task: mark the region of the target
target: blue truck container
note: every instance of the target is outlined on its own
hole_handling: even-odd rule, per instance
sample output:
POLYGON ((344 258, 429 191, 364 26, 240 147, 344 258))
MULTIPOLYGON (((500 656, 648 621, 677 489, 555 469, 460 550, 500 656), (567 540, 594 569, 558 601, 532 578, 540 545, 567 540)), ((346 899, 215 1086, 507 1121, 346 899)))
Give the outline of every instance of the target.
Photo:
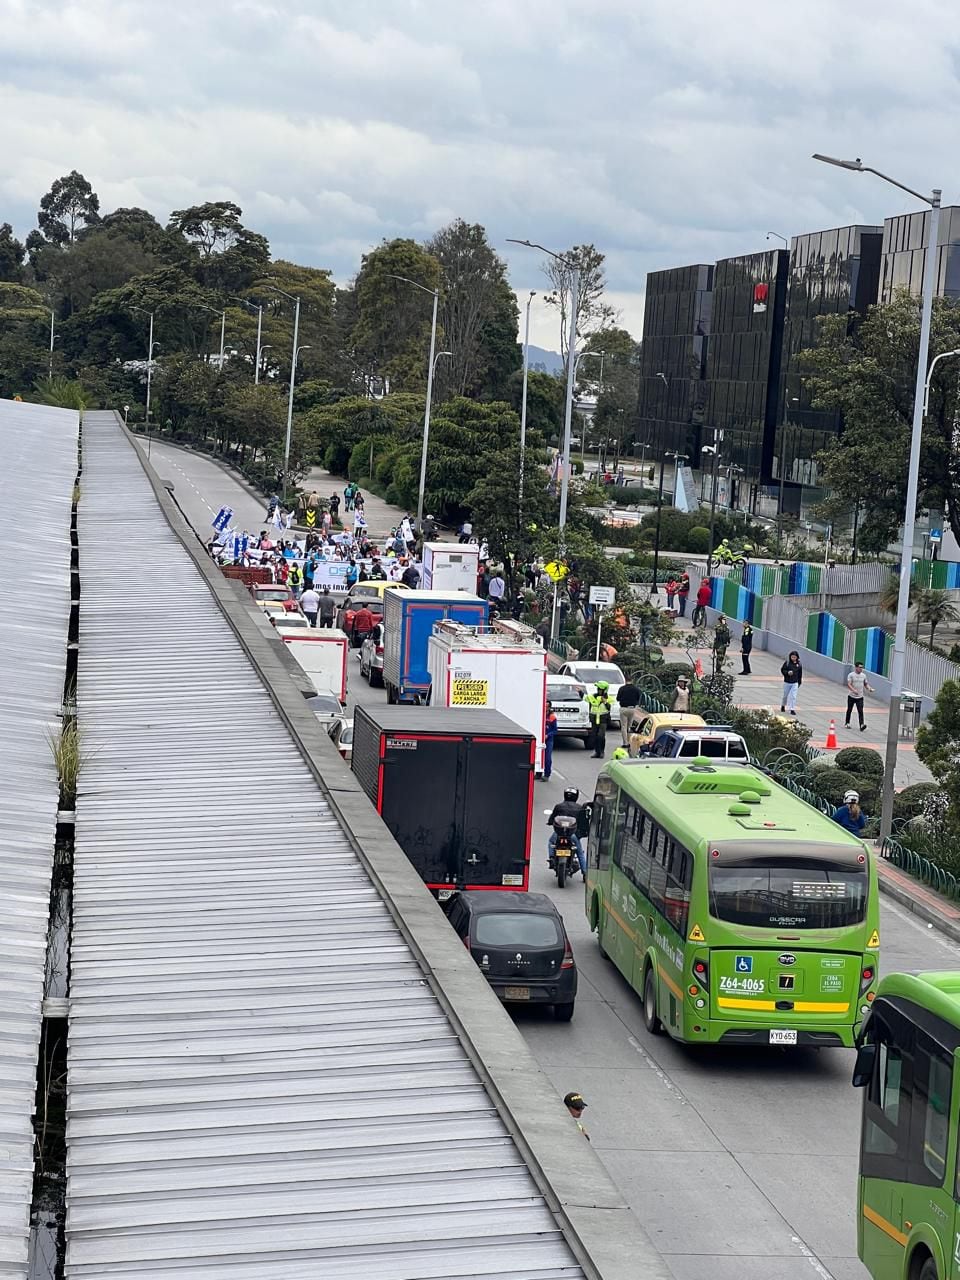
POLYGON ((489 606, 485 599, 459 591, 423 590, 405 591, 388 589, 384 594, 383 633, 383 678, 390 704, 401 702, 411 703, 426 702, 430 687, 428 664, 429 640, 436 622, 447 618, 469 626, 487 626, 489 618, 489 606))

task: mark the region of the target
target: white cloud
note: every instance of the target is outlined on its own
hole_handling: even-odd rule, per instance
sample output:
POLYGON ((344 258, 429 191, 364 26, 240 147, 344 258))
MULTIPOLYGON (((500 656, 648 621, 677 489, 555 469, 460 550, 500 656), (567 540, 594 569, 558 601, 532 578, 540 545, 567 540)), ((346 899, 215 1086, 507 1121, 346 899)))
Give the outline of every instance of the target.
MULTIPOLYGON (((220 0, 211 6, 119 0, 0 0, 4 61, 0 108, 5 140, 0 216, 29 231, 41 195, 58 175, 78 167, 97 188, 104 208, 139 203, 164 220, 172 208, 215 197, 235 200, 280 254, 328 267, 341 282, 355 273, 361 253, 389 235, 426 236, 455 214, 482 223, 509 263, 517 293, 544 286, 535 254, 504 245, 508 236, 529 237, 558 249, 590 240, 607 253, 610 294, 629 328, 639 332, 646 272, 762 248, 767 230, 790 234, 860 220, 873 222, 912 205, 877 180, 825 169, 809 160, 813 150, 862 156, 920 189, 947 182, 954 156, 960 46, 951 0, 806 1, 802 6, 697 0, 595 0, 590 6, 568 0, 447 0, 352 0, 220 0)), ((556 347, 556 316, 536 306, 534 341, 556 347)))

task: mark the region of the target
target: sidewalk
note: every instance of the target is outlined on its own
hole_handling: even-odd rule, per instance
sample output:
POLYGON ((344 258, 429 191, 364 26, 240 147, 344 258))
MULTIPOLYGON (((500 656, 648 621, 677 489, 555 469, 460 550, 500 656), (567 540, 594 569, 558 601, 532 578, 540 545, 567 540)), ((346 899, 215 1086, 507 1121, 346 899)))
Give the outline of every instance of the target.
MULTIPOLYGON (((846 689, 821 676, 805 672, 797 703, 797 717, 811 729, 811 745, 824 750, 830 719, 835 720, 838 748, 863 745, 885 754, 888 706, 874 696, 867 695, 864 706, 867 729, 861 733, 854 719, 849 729, 845 729, 846 689)), ((736 675, 735 701, 744 708, 779 712, 783 681, 780 672, 783 659, 776 655, 754 648, 751 658, 752 676, 740 675, 739 638, 735 636, 728 651, 727 670, 736 675)), ((931 781, 933 777, 917 757, 913 740, 902 740, 899 745, 895 783, 898 788, 919 782, 931 781)), ((663 651, 668 660, 686 660, 686 652, 680 647, 663 651)), ((691 630, 689 618, 676 618, 676 625, 683 630, 691 630)), ((709 668, 709 652, 703 649, 699 653, 705 669, 709 668)), ((804 651, 798 647, 802 660, 804 651)))

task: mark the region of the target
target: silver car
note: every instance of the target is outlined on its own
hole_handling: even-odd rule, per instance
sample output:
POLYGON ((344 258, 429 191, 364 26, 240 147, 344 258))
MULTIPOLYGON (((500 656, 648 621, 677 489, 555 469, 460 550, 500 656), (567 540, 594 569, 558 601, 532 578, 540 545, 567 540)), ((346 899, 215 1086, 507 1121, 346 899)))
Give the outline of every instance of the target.
POLYGON ((360 674, 367 680, 371 687, 383 687, 383 659, 382 628, 378 625, 364 640, 360 649, 360 674))

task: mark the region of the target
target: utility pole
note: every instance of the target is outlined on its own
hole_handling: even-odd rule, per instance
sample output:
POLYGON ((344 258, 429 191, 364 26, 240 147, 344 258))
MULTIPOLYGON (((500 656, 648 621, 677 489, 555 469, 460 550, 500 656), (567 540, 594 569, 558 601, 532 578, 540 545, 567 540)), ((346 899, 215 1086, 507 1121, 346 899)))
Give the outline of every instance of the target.
POLYGON ((657 520, 654 551, 653 579, 650 596, 659 597, 658 579, 659 561, 664 483, 664 471, 666 457, 673 457, 675 464, 674 503, 676 502, 676 488, 680 462, 687 460, 687 455, 674 451, 666 451, 661 457, 658 498, 657 520))
POLYGON ((528 381, 530 320, 531 304, 533 299, 536 295, 536 291, 530 290, 526 307, 525 330, 523 356, 522 395, 520 433, 520 461, 518 491, 518 531, 523 529, 522 513, 524 486, 528 381))

